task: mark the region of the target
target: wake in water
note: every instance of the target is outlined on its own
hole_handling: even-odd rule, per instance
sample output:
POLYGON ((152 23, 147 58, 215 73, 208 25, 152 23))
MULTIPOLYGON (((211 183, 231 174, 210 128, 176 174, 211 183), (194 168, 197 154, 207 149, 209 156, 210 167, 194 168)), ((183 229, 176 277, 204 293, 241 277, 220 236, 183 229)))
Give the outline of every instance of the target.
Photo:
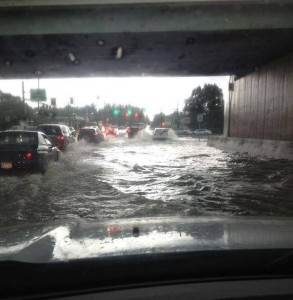
POLYGON ((122 138, 111 138, 97 145, 80 142, 70 145, 68 151, 62 154, 60 161, 50 164, 48 172, 44 175, 30 175, 6 177, 0 177, 0 226, 49 221, 54 219, 87 218, 94 219, 175 215, 186 216, 213 214, 248 215, 293 215, 292 197, 293 193, 293 163, 288 161, 259 159, 237 154, 232 155, 206 145, 206 141, 189 138, 179 138, 170 131, 171 139, 164 141, 153 141, 151 133, 144 131, 134 139, 122 138))
MULTIPOLYGON (((148 129, 143 129, 145 130, 140 130, 136 136, 134 138, 135 140, 146 141, 152 141, 156 142, 153 139, 153 132, 148 129)), ((173 129, 169 128, 168 133, 168 140, 173 140, 178 141, 178 137, 173 129)))

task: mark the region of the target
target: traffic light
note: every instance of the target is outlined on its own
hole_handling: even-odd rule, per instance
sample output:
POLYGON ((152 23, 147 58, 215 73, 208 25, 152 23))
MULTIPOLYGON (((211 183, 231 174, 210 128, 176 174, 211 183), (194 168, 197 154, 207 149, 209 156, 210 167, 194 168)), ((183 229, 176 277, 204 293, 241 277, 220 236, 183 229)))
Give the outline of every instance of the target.
POLYGON ((130 108, 129 107, 127 112, 128 116, 131 116, 132 114, 132 109, 130 108))
POLYGON ((134 115, 136 119, 139 117, 139 113, 136 111, 134 115))
POLYGON ((116 118, 119 114, 119 110, 116 106, 113 110, 113 114, 116 118))

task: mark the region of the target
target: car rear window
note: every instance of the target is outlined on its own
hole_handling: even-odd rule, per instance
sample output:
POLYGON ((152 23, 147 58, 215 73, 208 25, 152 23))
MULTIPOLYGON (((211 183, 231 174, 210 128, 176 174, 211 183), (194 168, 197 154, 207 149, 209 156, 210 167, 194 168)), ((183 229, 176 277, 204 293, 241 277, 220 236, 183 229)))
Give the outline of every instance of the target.
POLYGON ((95 129, 81 129, 79 133, 80 136, 85 135, 93 135, 93 134, 95 131, 95 129))
POLYGON ((161 129, 155 129, 155 132, 158 133, 168 133, 168 129, 163 129, 159 128, 161 129))
POLYGON ((37 144, 37 138, 36 134, 29 132, 1 132, 0 135, 0 145, 33 145, 37 144))
POLYGON ((61 134, 61 130, 59 126, 40 126, 39 125, 38 130, 46 134, 47 135, 59 135, 61 134))

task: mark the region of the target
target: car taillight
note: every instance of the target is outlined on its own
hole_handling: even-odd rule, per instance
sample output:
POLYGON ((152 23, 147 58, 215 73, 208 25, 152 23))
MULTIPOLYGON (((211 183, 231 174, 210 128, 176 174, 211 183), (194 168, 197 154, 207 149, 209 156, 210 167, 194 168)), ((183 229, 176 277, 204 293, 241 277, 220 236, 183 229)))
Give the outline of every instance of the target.
POLYGON ((27 152, 25 155, 26 160, 27 159, 31 159, 32 157, 32 153, 31 152, 27 152))
POLYGON ((60 141, 60 140, 64 140, 64 136, 60 135, 55 137, 57 138, 56 139, 60 141))

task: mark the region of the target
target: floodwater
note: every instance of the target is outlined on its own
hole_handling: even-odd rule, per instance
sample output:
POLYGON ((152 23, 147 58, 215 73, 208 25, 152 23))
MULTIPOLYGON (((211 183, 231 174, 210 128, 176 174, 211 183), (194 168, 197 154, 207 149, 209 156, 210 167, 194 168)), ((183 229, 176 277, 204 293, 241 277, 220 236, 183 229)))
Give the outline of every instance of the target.
POLYGON ((45 176, 40 175, 4 176, 0 177, 0 226, 6 226, 58 220, 83 218, 99 220, 113 218, 171 216, 233 215, 276 216, 293 216, 293 162, 285 160, 273 160, 258 158, 243 154, 233 154, 208 146, 206 139, 178 138, 173 134, 168 141, 153 141, 149 134, 144 133, 135 139, 111 138, 98 145, 89 145, 82 143, 74 143, 67 152, 63 154, 60 162, 51 164, 45 176))

